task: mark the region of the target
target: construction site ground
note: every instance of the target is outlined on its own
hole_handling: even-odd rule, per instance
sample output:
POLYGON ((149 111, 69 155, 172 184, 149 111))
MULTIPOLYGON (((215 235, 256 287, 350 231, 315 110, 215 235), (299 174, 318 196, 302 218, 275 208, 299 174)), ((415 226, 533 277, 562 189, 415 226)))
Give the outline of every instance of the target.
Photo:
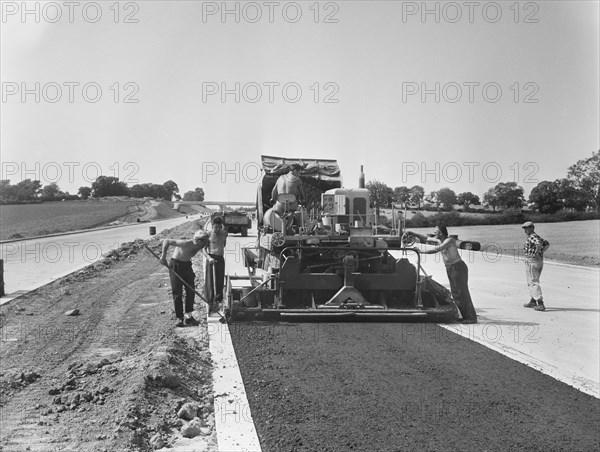
MULTIPOLYGON (((228 411, 232 423, 248 422, 251 413, 263 451, 522 450, 599 450, 600 400, 431 323, 415 334, 414 325, 389 323, 256 323, 230 324, 229 334, 235 348, 248 399, 249 407, 233 407, 228 411)), ((98 451, 143 450, 218 450, 214 411, 215 399, 228 404, 227 394, 213 392, 205 306, 197 299, 195 316, 203 322, 200 327, 176 328, 167 273, 139 241, 126 245, 99 262, 20 297, 1 307, 0 442, 1 451, 41 450, 98 451), (181 407, 192 408, 193 416, 181 416, 181 407), (192 426, 198 428, 193 439, 185 438, 192 426)), ((173 229, 168 237, 187 238, 199 225, 191 222, 173 229)), ((159 234, 148 243, 156 249, 163 234, 159 234)), ((202 286, 201 269, 196 261, 198 287, 202 286)))

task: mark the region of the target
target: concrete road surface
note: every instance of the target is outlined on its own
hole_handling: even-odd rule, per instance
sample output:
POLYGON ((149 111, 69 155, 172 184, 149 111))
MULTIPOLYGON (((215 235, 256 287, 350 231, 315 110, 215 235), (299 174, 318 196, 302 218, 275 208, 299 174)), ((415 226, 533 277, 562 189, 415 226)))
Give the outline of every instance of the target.
POLYGON ((183 217, 173 219, 115 227, 111 228, 38 238, 0 243, 0 255, 4 262, 4 279, 6 296, 1 298, 0 302, 6 302, 22 293, 29 291, 82 268, 101 259, 103 254, 118 248, 123 242, 130 242, 138 238, 146 239, 150 237, 150 226, 156 227, 157 233, 193 219, 183 217))

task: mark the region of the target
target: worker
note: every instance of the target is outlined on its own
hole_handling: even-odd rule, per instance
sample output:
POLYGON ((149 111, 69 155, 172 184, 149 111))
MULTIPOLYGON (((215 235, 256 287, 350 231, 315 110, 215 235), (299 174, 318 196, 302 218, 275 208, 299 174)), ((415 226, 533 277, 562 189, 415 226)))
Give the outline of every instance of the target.
POLYGON ((222 217, 218 216, 212 220, 212 231, 210 232, 208 252, 209 260, 215 269, 215 302, 220 303, 223 299, 223 294, 225 267, 225 262, 224 258, 226 242, 228 235, 228 231, 224 230, 222 217))
MULTIPOLYGON (((468 324, 477 323, 477 315, 474 307, 472 301, 468 287, 468 268, 458 252, 458 248, 454 238, 449 237, 446 226, 437 226, 434 233, 434 238, 439 244, 432 249, 421 251, 422 254, 433 254, 440 251, 444 262, 451 289, 452 297, 458 308, 462 316, 463 322, 468 324)), ((427 239, 424 235, 414 233, 409 231, 407 234, 417 237, 422 243, 426 243, 427 239)))
POLYGON ((295 211, 298 207, 298 203, 304 201, 303 182, 299 175, 303 165, 297 164, 292 164, 290 167, 289 172, 280 176, 277 180, 275 185, 272 190, 271 197, 271 204, 274 204, 273 210, 280 215, 286 211, 295 211), (292 194, 296 197, 296 201, 285 204, 278 201, 278 194, 292 194))
POLYGON ((201 251, 208 257, 206 249, 208 247, 210 234, 206 231, 200 230, 195 233, 192 240, 186 240, 164 239, 162 243, 162 253, 159 261, 170 269, 170 279, 175 313, 178 320, 176 327, 192 326, 196 326, 200 324, 192 315, 194 304, 195 290, 195 275, 192 267, 191 258, 201 251), (166 259, 168 250, 171 246, 176 247, 168 264, 166 259), (185 314, 183 303, 183 288, 185 285, 185 314), (183 280, 179 279, 176 275, 179 275, 183 280))
POLYGON ((544 239, 534 232, 535 226, 533 222, 528 221, 521 225, 527 237, 524 247, 524 251, 526 275, 527 284, 529 289, 530 297, 530 301, 523 306, 538 311, 545 311, 545 307, 543 299, 542 290, 540 284, 540 278, 543 267, 543 255, 550 245, 548 241, 544 239))

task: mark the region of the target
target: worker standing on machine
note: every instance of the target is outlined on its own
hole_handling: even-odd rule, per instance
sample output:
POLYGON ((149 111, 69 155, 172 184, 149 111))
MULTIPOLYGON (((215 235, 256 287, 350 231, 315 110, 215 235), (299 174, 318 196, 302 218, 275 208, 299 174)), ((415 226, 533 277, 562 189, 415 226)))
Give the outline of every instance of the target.
POLYGON ((274 206, 273 210, 281 215, 285 210, 286 206, 279 202, 278 201, 278 194, 292 194, 296 197, 296 201, 288 204, 287 209, 292 212, 298 209, 298 203, 304 201, 303 183, 299 175, 299 171, 302 169, 302 165, 298 164, 292 164, 288 173, 279 176, 273 189, 271 195, 271 202, 274 206))

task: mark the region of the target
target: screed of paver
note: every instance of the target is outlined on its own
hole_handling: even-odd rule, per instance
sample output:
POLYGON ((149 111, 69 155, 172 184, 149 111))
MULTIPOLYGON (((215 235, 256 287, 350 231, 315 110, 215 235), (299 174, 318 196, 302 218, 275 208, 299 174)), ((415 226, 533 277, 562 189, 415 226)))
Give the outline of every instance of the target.
POLYGON ((210 350, 213 362, 213 382, 215 421, 219 451, 226 452, 249 451, 247 452, 262 451, 248 402, 244 385, 235 355, 228 326, 219 322, 219 316, 208 316, 208 329, 210 350))

